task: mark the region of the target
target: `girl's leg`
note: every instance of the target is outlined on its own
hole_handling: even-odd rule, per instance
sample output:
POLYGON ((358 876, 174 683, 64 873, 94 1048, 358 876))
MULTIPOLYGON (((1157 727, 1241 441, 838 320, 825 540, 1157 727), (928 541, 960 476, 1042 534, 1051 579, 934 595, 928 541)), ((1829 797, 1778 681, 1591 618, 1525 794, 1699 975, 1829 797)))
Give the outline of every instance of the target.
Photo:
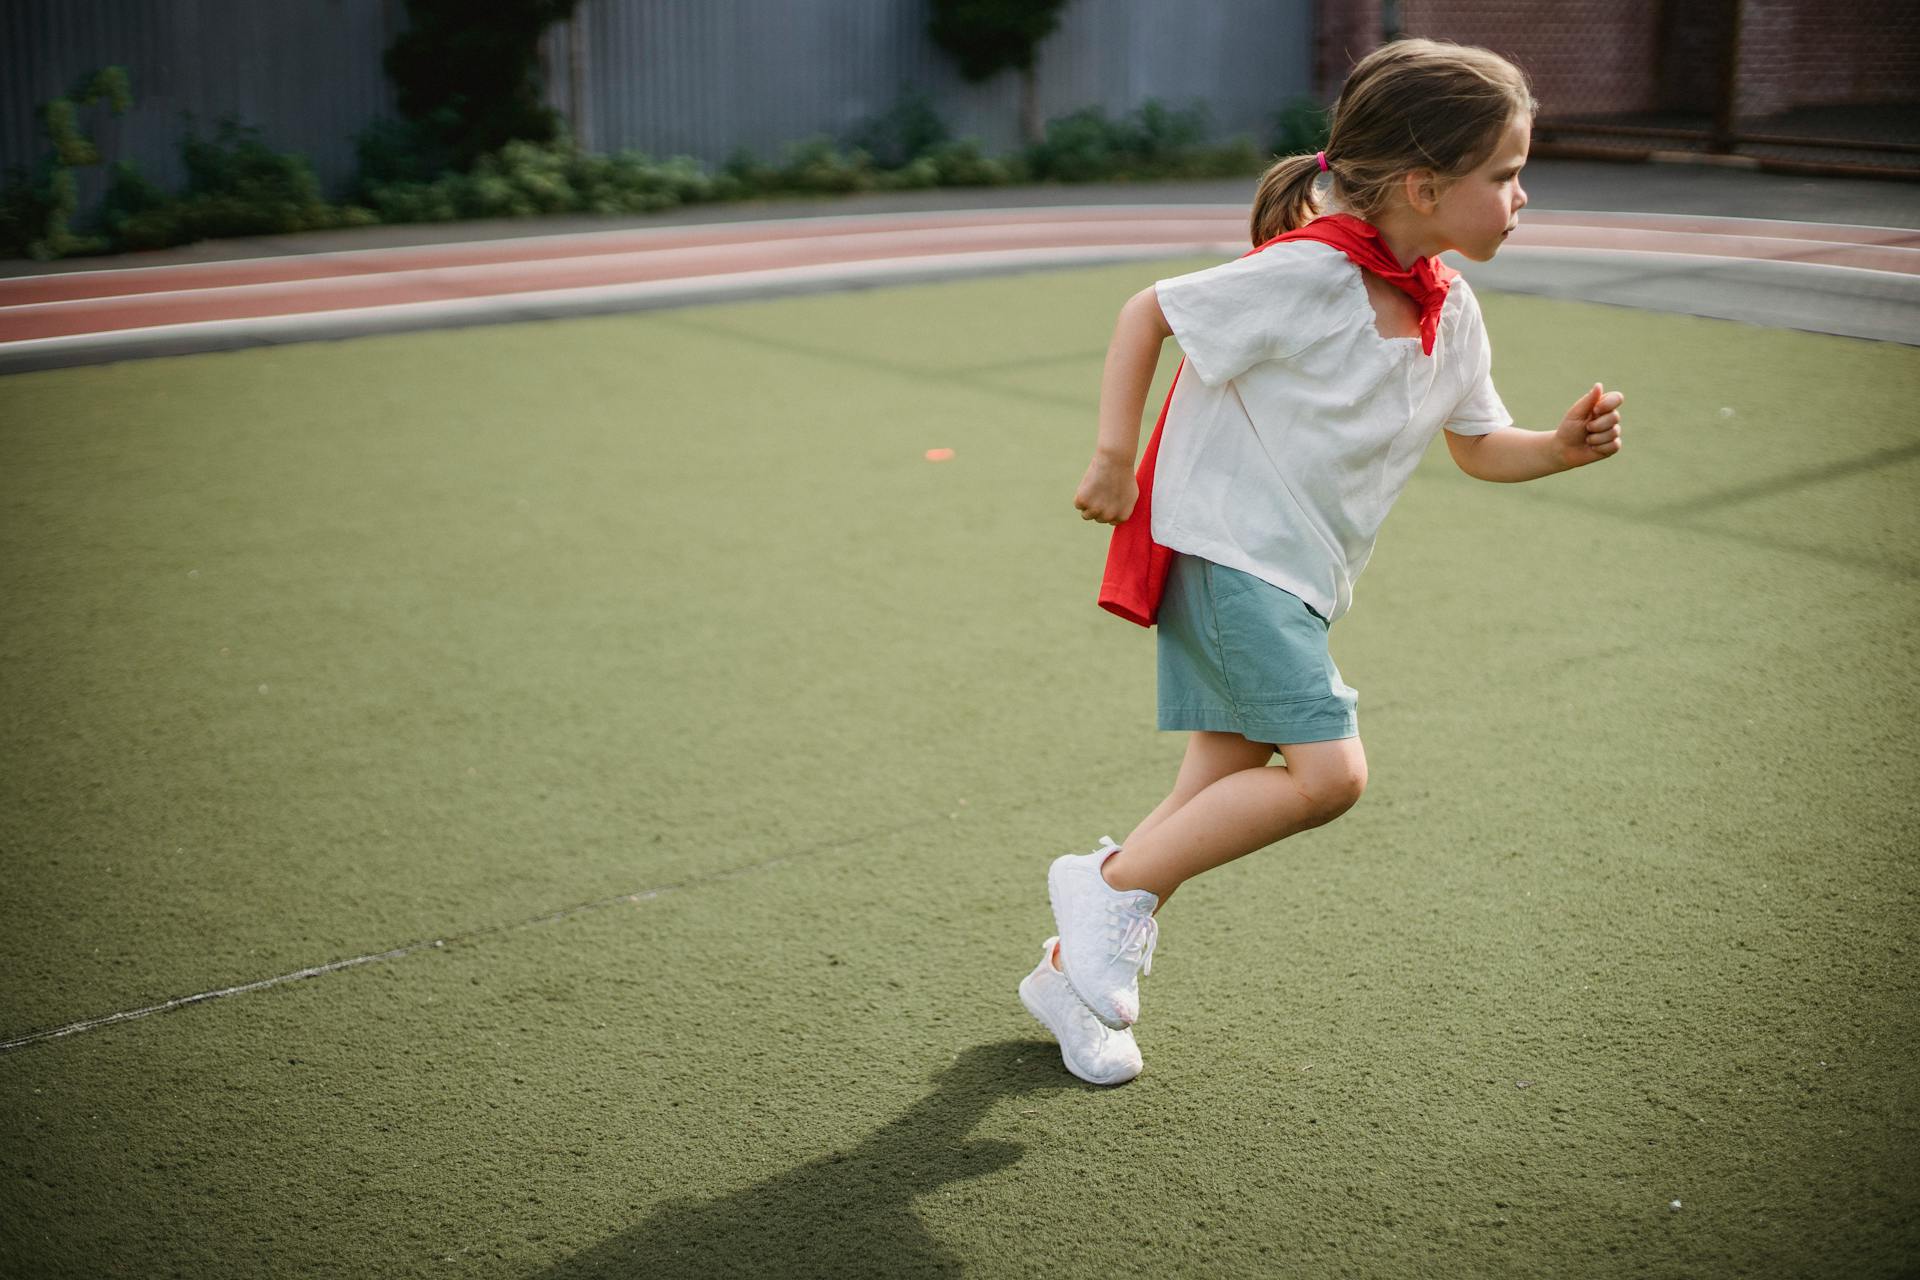
POLYGON ((1351 807, 1364 789, 1368 771, 1359 738, 1281 746, 1284 765, 1256 764, 1223 773, 1215 771, 1238 760, 1270 758, 1271 749, 1231 734, 1195 734, 1173 792, 1102 866, 1105 880, 1116 889, 1144 888, 1154 893, 1162 906, 1183 881, 1295 833, 1327 823, 1351 807), (1201 737, 1239 741, 1240 750, 1223 743, 1199 743, 1201 737), (1202 785, 1177 802, 1191 782, 1202 785))
MULTIPOLYGON (((1126 855, 1125 850, 1217 781, 1236 773, 1265 766, 1275 753, 1273 744, 1255 743, 1238 734, 1207 731, 1192 731, 1172 792, 1127 836, 1122 852, 1109 858, 1102 871, 1109 883, 1119 888, 1143 887, 1130 884, 1115 884, 1113 865, 1126 855)), ((1167 894, 1159 894, 1160 905, 1164 905, 1167 894)), ((1056 944, 1055 957, 1059 964, 1060 948, 1056 944)))
POLYGON ((1172 791, 1126 838, 1124 845, 1130 845, 1214 782, 1236 772, 1265 765, 1271 760, 1275 750, 1274 745, 1252 742, 1238 734, 1206 731, 1190 732, 1187 748, 1172 791))

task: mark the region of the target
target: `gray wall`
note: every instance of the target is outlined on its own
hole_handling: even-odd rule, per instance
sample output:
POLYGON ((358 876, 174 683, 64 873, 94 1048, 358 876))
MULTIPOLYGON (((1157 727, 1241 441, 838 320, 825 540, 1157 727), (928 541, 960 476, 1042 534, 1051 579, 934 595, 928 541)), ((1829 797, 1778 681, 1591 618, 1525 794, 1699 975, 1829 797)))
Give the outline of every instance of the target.
MULTIPOLYGON (((915 0, 825 0, 785 5, 759 0, 584 0, 577 17, 585 36, 583 139, 596 151, 630 147, 658 155, 687 154, 715 163, 742 144, 773 160, 783 143, 815 132, 842 133, 894 104, 904 81, 931 97, 956 137, 975 136, 994 154, 1019 142, 1018 77, 1010 72, 982 85, 968 84, 924 34, 930 6, 915 0)), ((1218 136, 1245 132, 1264 144, 1276 112, 1289 98, 1311 92, 1312 4, 1307 0, 1070 0, 1060 28, 1042 47, 1039 75, 1043 119, 1094 104, 1120 116, 1154 97, 1179 108, 1205 100, 1218 136)), ((564 111, 568 103, 568 32, 557 28, 547 41, 552 103, 564 111)))
MULTIPOLYGON (((49 147, 36 108, 49 98, 70 92, 76 80, 110 64, 128 68, 135 109, 116 119, 103 103, 83 109, 79 120, 106 160, 129 159, 147 176, 173 189, 185 180, 178 156, 180 139, 189 131, 181 113, 192 112, 202 137, 227 113, 263 130, 268 146, 306 155, 324 183, 338 184, 354 170, 353 134, 370 120, 392 112, 392 95, 379 62, 381 53, 405 20, 398 0, 11 0, 0 0, 0 166, 31 166, 49 147)), ((80 170, 84 193, 92 195, 104 186, 99 170, 80 170)))
MULTIPOLYGON (((1011 73, 981 86, 967 84, 926 37, 927 0, 581 0, 578 17, 582 73, 578 95, 569 80, 574 33, 559 26, 543 42, 551 102, 565 114, 577 98, 585 108, 577 130, 592 149, 691 155, 715 166, 740 145, 777 160, 785 143, 817 133, 840 134, 893 104, 904 82, 930 95, 956 136, 975 136, 994 154, 1018 143, 1018 85, 1011 73)), ((113 63, 130 69, 136 109, 117 121, 99 105, 81 115, 108 160, 123 157, 169 188, 184 180, 177 154, 185 110, 197 116, 203 135, 225 113, 260 127, 274 149, 304 153, 334 197, 353 173, 353 134, 393 108, 379 56, 406 19, 399 0, 0 0, 0 166, 30 164, 46 147, 34 109, 88 72, 113 63)), ((1070 0, 1060 30, 1042 47, 1041 108, 1047 118, 1093 104, 1122 115, 1153 97, 1178 108, 1204 100, 1219 138, 1243 132, 1263 144, 1279 106, 1311 89, 1313 0, 1070 0)), ((90 202, 102 183, 83 172, 83 193, 90 202)))

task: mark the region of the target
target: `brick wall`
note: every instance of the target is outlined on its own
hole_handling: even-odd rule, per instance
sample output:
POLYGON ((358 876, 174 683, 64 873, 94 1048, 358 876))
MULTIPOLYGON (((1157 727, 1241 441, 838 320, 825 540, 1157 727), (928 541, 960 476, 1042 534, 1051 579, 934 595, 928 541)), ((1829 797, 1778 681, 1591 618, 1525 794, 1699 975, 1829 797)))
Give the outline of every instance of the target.
MULTIPOLYGON (((1796 106, 1795 93, 1801 88, 1797 38, 1801 6, 1798 0, 1742 0, 1739 37, 1739 74, 1735 114, 1741 118, 1770 116, 1796 106)), ((1844 21, 1837 10, 1818 20, 1808 13, 1810 27, 1822 21, 1844 21)))
POLYGON ((1628 0, 1567 0, 1545 4, 1532 0, 1401 0, 1402 25, 1408 34, 1488 47, 1515 62, 1527 73, 1541 106, 1541 118, 1648 111, 1658 106, 1657 26, 1653 6, 1628 0))
POLYGON ((1329 105, 1337 96, 1352 66, 1381 43, 1383 26, 1383 0, 1321 0, 1316 9, 1315 83, 1317 95, 1329 105))
MULTIPOLYGON (((1719 95, 1720 55, 1732 15, 1728 4, 1680 0, 1399 0, 1400 24, 1407 34, 1485 46, 1512 59, 1528 73, 1545 118, 1669 110, 1712 111, 1719 95)), ((1841 8, 1815 0, 1733 0, 1740 5, 1739 117, 1763 117, 1800 106, 1864 105, 1920 102, 1920 5, 1911 0, 1860 0, 1841 8)), ((1329 96, 1336 91, 1347 67, 1379 37, 1381 0, 1348 6, 1340 0, 1320 0, 1319 70, 1329 96)))
POLYGON ((1739 114, 1757 117, 1796 106, 1867 105, 1920 102, 1920 6, 1909 0, 1866 0, 1835 10, 1806 0, 1745 0, 1742 15, 1739 114))

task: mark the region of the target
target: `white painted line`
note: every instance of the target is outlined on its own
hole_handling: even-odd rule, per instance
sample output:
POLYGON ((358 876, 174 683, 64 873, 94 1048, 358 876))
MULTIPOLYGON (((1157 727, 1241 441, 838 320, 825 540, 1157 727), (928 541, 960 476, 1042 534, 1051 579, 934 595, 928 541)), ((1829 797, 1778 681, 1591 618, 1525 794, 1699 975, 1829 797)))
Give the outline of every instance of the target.
POLYGON ((1913 281, 1917 277, 1912 273, 1802 260, 1643 249, 1619 249, 1509 243, 1502 251, 1502 256, 1540 257, 1559 256, 1628 262, 1638 259, 1651 260, 1662 265, 1705 264, 1722 267, 1756 266, 1808 272, 1841 272, 1884 281, 1913 281))
MULTIPOLYGON (((757 873, 822 854, 929 829, 931 820, 923 815, 885 827, 825 840, 750 864, 690 876, 678 882, 589 901, 506 924, 476 927, 460 934, 452 934, 216 990, 212 990, 0 1040, 2 1053, 204 1002, 265 989, 359 966, 398 958, 515 930, 555 923, 580 914, 623 904, 646 902, 669 893, 757 873)), ((1096 770, 1092 782, 1101 786, 1149 767, 1158 773, 1165 765, 1157 756, 1129 760, 1116 767, 1096 770)), ((1002 808, 1003 813, 1020 813, 1059 801, 1057 795, 1018 801, 1002 808)))
MULTIPOLYGON (((1248 217, 1249 203, 1047 205, 829 215, 793 215, 771 219, 677 223, 524 236, 502 235, 408 245, 259 255, 147 266, 108 266, 0 277, 0 282, 121 272, 139 274, 290 261, 294 259, 380 258, 394 255, 465 251, 481 245, 588 243, 612 237, 662 238, 678 234, 788 226, 794 224, 856 227, 882 221, 898 222, 904 219, 987 219, 1014 216, 1044 222, 1093 217, 1114 222, 1140 216, 1248 217)), ((1629 220, 1653 230, 1659 221, 1710 220, 1819 232, 1837 227, 1912 236, 1916 229, 1864 224, 1810 222, 1749 218, 1718 214, 1666 214, 1614 211, 1541 209, 1526 217, 1544 219, 1595 218, 1607 223, 1629 220)))
MULTIPOLYGON (((1658 230, 1658 222, 1723 222, 1745 224, 1758 228, 1778 228, 1818 232, 1838 229, 1877 232, 1898 236, 1920 235, 1920 229, 1879 225, 1755 218, 1723 214, 1691 213, 1646 213, 1623 211, 1542 209, 1532 213, 1523 213, 1522 222, 1536 218, 1571 218, 1596 219, 1604 223, 1628 222, 1658 230)), ((1739 234, 1766 234, 1763 230, 1739 234)))
POLYGON ((624 904, 638 904, 678 890, 759 872, 810 856, 927 827, 924 817, 913 821, 807 847, 752 864, 694 876, 675 883, 590 901, 507 924, 477 927, 460 934, 418 941, 394 948, 317 965, 250 982, 174 998, 151 1005, 107 1014, 0 1040, 0 1054, 214 1000, 259 991, 318 976, 390 960, 506 932, 558 922, 579 914, 624 904))
POLYGON ((174 998, 158 1004, 97 1017, 0 1041, 0 1053, 211 1000, 268 988, 285 983, 406 955, 425 947, 444 945, 440 939, 329 963, 231 987, 174 998))

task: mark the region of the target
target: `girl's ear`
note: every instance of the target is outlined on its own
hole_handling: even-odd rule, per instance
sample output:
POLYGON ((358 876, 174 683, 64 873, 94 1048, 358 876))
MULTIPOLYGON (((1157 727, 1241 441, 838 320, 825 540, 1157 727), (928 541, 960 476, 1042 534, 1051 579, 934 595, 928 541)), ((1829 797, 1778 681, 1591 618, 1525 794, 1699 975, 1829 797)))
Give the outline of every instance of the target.
POLYGON ((1436 174, 1431 169, 1416 169, 1405 174, 1402 179, 1403 193, 1409 206, 1422 215, 1430 215, 1436 207, 1439 196, 1439 185, 1436 174))

